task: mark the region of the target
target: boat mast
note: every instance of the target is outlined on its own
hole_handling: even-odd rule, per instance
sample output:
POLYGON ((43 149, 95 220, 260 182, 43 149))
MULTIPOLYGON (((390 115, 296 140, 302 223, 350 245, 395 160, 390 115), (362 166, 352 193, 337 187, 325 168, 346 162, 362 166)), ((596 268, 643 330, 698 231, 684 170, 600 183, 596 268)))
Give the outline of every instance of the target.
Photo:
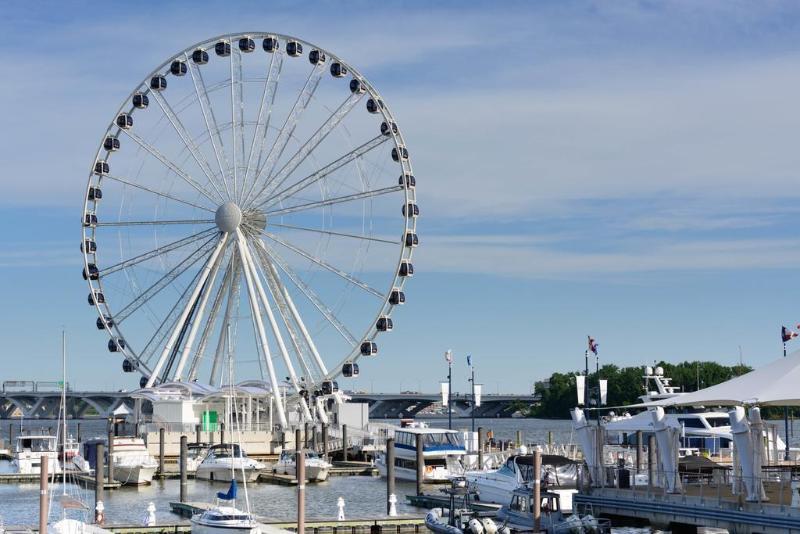
MULTIPOLYGON (((63 418, 62 421, 62 445, 61 443, 62 470, 66 471, 66 434, 67 430, 66 397, 66 389, 67 385, 66 378, 66 336, 65 329, 62 329, 62 397, 61 401, 62 405, 61 409, 63 418)), ((66 481, 62 479, 62 495, 66 495, 66 481)))

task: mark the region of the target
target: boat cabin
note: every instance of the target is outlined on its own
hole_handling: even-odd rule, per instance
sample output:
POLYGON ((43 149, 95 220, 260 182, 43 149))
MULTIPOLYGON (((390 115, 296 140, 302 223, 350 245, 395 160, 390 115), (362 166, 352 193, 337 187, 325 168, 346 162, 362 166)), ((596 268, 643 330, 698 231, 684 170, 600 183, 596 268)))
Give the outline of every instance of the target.
POLYGON ((212 446, 209 450, 206 459, 223 458, 227 458, 231 457, 238 458, 247 458, 246 453, 240 448, 238 444, 231 444, 228 443, 224 444, 219 444, 212 446))
MULTIPOLYGON (((528 515, 533 513, 534 502, 532 490, 526 486, 513 491, 511 503, 509 505, 509 510, 516 513, 528 515)), ((550 514, 561 514, 560 498, 558 494, 552 492, 544 491, 540 494, 541 515, 550 514)))

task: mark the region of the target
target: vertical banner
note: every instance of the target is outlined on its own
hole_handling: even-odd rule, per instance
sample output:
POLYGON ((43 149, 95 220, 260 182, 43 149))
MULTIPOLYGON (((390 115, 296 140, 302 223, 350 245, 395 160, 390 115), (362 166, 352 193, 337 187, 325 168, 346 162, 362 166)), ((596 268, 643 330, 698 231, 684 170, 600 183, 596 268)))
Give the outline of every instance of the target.
POLYGON ((482 384, 473 384, 473 391, 475 403, 476 408, 481 406, 481 404, 482 384))
POLYGON ((585 405, 584 393, 585 395, 585 376, 581 375, 575 375, 576 382, 577 394, 577 405, 585 405))
POLYGON ((442 403, 445 407, 449 405, 449 383, 447 382, 442 382, 440 383, 441 387, 442 403))
POLYGON ((599 381, 600 387, 600 405, 607 405, 607 390, 608 382, 606 379, 602 379, 599 381))

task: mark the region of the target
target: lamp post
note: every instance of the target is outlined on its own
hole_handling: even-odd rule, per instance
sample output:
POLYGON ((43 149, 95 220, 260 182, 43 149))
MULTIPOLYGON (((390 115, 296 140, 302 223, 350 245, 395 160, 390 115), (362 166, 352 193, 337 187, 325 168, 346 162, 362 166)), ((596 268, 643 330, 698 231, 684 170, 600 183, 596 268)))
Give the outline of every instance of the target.
POLYGON ((475 379, 475 372, 470 355, 468 355, 467 360, 471 373, 471 378, 468 380, 471 384, 471 429, 474 434, 475 431, 475 412, 476 402, 475 379))

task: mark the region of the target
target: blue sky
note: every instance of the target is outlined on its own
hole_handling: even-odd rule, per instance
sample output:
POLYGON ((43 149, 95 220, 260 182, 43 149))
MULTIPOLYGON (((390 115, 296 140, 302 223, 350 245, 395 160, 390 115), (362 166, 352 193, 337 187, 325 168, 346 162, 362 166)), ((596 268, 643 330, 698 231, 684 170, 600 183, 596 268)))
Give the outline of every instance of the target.
POLYGON ((332 50, 359 67, 389 102, 410 146, 418 182, 420 248, 414 258, 417 274, 407 287, 409 303, 395 315, 395 332, 383 339, 380 358, 363 365, 357 389, 433 389, 446 372, 442 355, 448 347, 456 352, 459 389, 466 388, 465 354, 472 353, 487 391, 523 391, 553 371, 581 368, 586 334, 598 338, 603 361, 626 365, 698 359, 737 363, 740 345, 746 364, 761 365, 780 355, 779 326, 800 321, 796 285, 800 243, 797 234, 800 105, 800 6, 791 2, 508 2, 502 3, 234 2, 145 2, 131 4, 6 2, 0 28, 2 83, 0 217, 7 234, 0 256, 2 379, 52 379, 58 376, 59 333, 63 324, 69 335, 73 381, 84 387, 125 388, 136 382, 119 372, 119 360, 108 354, 80 277, 79 220, 86 173, 107 120, 135 84, 173 52, 213 35, 254 29, 293 34, 332 50))

